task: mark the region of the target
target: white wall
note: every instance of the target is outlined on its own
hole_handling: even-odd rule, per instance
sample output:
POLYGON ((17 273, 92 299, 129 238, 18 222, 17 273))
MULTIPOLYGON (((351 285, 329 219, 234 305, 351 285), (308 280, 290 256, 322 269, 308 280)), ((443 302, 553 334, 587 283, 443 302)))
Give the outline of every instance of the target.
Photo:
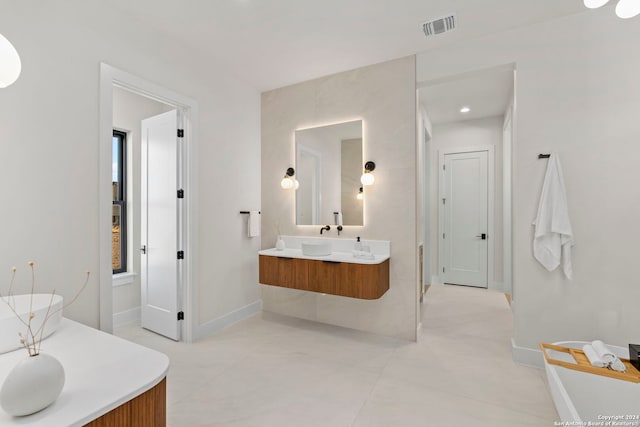
POLYGON ((429 181, 431 186, 430 215, 431 244, 430 250, 433 255, 434 267, 433 271, 437 273, 440 271, 437 267, 439 263, 438 255, 440 242, 438 229, 439 217, 439 191, 442 175, 438 163, 440 158, 439 154, 445 150, 452 151, 477 147, 493 146, 495 171, 494 178, 495 191, 494 196, 494 236, 488 236, 494 243, 493 265, 488 267, 493 269, 493 281, 488 284, 490 289, 502 290, 503 266, 503 225, 502 218, 503 214, 502 193, 503 188, 502 175, 502 133, 503 117, 497 116, 482 119, 470 120, 433 125, 430 156, 431 160, 430 169, 431 173, 429 181))
POLYGON ((639 160, 640 63, 637 42, 640 38, 639 19, 619 20, 610 6, 571 16, 430 51, 418 56, 418 82, 502 64, 516 62, 516 109, 513 148, 513 266, 515 346, 536 350, 539 343, 568 339, 589 340, 597 338, 619 345, 640 341, 636 317, 640 291, 635 265, 638 257, 640 198, 640 175, 639 160), (571 219, 576 239, 573 261, 574 279, 568 282, 559 271, 547 272, 532 256, 533 219, 536 213, 546 162, 537 158, 538 153, 559 152, 562 161, 571 219))
POLYGON ((113 288, 113 302, 112 310, 114 314, 126 312, 140 307, 140 251, 137 249, 141 247, 140 234, 140 203, 141 197, 140 188, 141 177, 140 173, 141 151, 141 120, 174 109, 169 106, 114 86, 113 91, 113 127, 127 132, 127 233, 127 250, 128 272, 134 273, 133 281, 113 288))
MULTIPOLYGON (((264 93, 262 97, 262 152, 263 248, 274 247, 278 223, 281 234, 319 236, 320 226, 296 226, 294 222, 294 192, 281 190, 279 183, 283 172, 294 163, 294 129, 359 119, 363 119, 363 161, 375 161, 375 184, 365 189, 364 226, 345 226, 341 238, 355 241, 355 236, 391 241, 390 288, 380 299, 369 301, 268 286, 262 286, 264 309, 283 314, 412 340, 416 339, 416 194, 416 118, 415 61, 413 56, 333 75, 264 93)), ((338 237, 334 226, 328 236, 338 237)))
POLYGON ((259 300, 256 253, 261 240, 246 238, 246 216, 239 215, 239 210, 260 208, 260 99, 257 91, 196 52, 192 52, 170 38, 109 8, 108 3, 71 0, 63 2, 12 2, 0 16, 1 31, 17 48, 22 58, 23 72, 17 83, 0 92, 0 141, 6 161, 0 188, 8 203, 3 203, 0 215, 5 226, 0 254, 0 271, 9 271, 10 266, 34 259, 37 263, 42 291, 54 289, 68 298, 81 283, 85 269, 93 272, 90 284, 77 302, 66 310, 66 316, 92 326, 98 326, 99 301, 98 206, 98 147, 99 65, 102 61, 197 100, 199 109, 197 136, 198 204, 199 261, 194 275, 199 296, 197 319, 206 331, 208 323, 259 300))

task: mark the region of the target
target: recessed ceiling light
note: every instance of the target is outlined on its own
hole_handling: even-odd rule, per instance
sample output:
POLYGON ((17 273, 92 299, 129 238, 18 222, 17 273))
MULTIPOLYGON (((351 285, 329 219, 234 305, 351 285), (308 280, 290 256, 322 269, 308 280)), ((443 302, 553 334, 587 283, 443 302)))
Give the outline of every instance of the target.
POLYGON ((465 106, 460 109, 461 114, 462 113, 467 113, 471 111, 470 107, 466 106, 465 106))

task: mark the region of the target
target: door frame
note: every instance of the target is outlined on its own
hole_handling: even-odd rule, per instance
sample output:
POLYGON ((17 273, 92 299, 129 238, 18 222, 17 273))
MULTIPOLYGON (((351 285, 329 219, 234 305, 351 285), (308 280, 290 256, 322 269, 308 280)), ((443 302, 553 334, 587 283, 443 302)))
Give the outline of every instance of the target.
POLYGON ((443 210, 442 197, 444 189, 443 164, 444 166, 445 155, 452 154, 457 154, 487 151, 487 169, 488 173, 487 190, 487 233, 488 237, 487 256, 487 289, 496 289, 494 269, 495 231, 495 157, 495 147, 492 145, 480 145, 465 148, 446 148, 438 151, 438 157, 438 236, 437 240, 438 244, 438 283, 444 283, 442 273, 445 257, 444 246, 440 237, 444 232, 444 214, 443 210))
MULTIPOLYGON (((512 239, 511 235, 512 225, 512 175, 513 167, 512 158, 515 126, 514 119, 514 112, 515 106, 512 100, 504 116, 503 129, 502 153, 503 157, 503 258, 503 292, 510 293, 511 301, 510 307, 513 308, 514 295, 512 275, 512 239), (505 137, 508 133, 508 142, 505 137)), ((514 83, 515 81, 515 69, 514 71, 514 83)))
POLYGON ((185 131, 179 158, 183 181, 182 186, 186 195, 183 201, 182 219, 179 223, 185 255, 181 268, 182 288, 179 296, 184 314, 184 320, 181 326, 181 336, 183 341, 192 343, 198 317, 197 309, 198 291, 194 284, 198 283, 196 275, 198 263, 197 252, 198 243, 197 220, 197 156, 197 137, 195 129, 197 129, 198 105, 194 99, 177 93, 139 77, 104 63, 100 63, 99 139, 98 137, 99 167, 98 175, 99 199, 99 327, 103 332, 113 333, 113 285, 111 259, 111 200, 112 194, 111 185, 112 156, 111 152, 113 120, 113 87, 119 87, 140 95, 172 106, 181 111, 182 127, 185 131))

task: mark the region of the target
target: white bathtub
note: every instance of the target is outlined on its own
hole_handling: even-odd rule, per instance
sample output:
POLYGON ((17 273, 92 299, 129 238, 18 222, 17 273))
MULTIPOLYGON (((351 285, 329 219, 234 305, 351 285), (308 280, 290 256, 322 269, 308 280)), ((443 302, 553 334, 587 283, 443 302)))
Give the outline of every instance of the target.
MULTIPOLYGON (((18 320, 16 316, 4 301, 0 301, 0 354, 8 352, 22 347, 18 333, 20 332, 26 337, 26 326, 18 320)), ((51 294, 33 294, 33 305, 32 309, 35 316, 32 321, 32 329, 34 332, 39 329, 46 315, 51 299, 51 294)), ((42 337, 43 340, 50 335, 56 330, 60 323, 62 316, 63 297, 58 295, 54 295, 50 313, 60 310, 48 319, 42 337)), ((5 301, 11 298, 12 305, 15 301, 15 307, 21 318, 28 323, 29 312, 31 301, 31 295, 26 294, 24 295, 17 295, 10 297, 4 297, 5 301)))
MULTIPOLYGON (((630 424, 608 424, 612 425, 625 425, 636 426, 640 425, 640 419, 632 417, 640 417, 640 383, 634 383, 566 368, 557 365, 549 364, 545 359, 545 368, 550 389, 554 403, 561 420, 567 425, 586 425, 590 422, 605 422, 601 425, 606 425, 607 421, 620 422, 636 421, 630 424)), ((547 350, 550 357, 554 359, 575 363, 570 354, 547 350)), ((560 346, 581 349, 588 342, 574 341, 553 343, 560 346)), ((628 349, 617 346, 608 345, 618 357, 629 358, 628 349)))

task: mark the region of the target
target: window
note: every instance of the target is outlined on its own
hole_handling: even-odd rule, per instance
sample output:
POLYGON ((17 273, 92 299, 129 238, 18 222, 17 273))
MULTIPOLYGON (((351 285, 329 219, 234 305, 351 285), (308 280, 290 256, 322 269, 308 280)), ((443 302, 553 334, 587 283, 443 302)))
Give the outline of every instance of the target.
POLYGON ((127 254, 126 250, 127 246, 126 179, 126 133, 121 131, 113 130, 112 149, 112 192, 113 196, 112 207, 112 264, 113 274, 122 273, 127 272, 127 254))

